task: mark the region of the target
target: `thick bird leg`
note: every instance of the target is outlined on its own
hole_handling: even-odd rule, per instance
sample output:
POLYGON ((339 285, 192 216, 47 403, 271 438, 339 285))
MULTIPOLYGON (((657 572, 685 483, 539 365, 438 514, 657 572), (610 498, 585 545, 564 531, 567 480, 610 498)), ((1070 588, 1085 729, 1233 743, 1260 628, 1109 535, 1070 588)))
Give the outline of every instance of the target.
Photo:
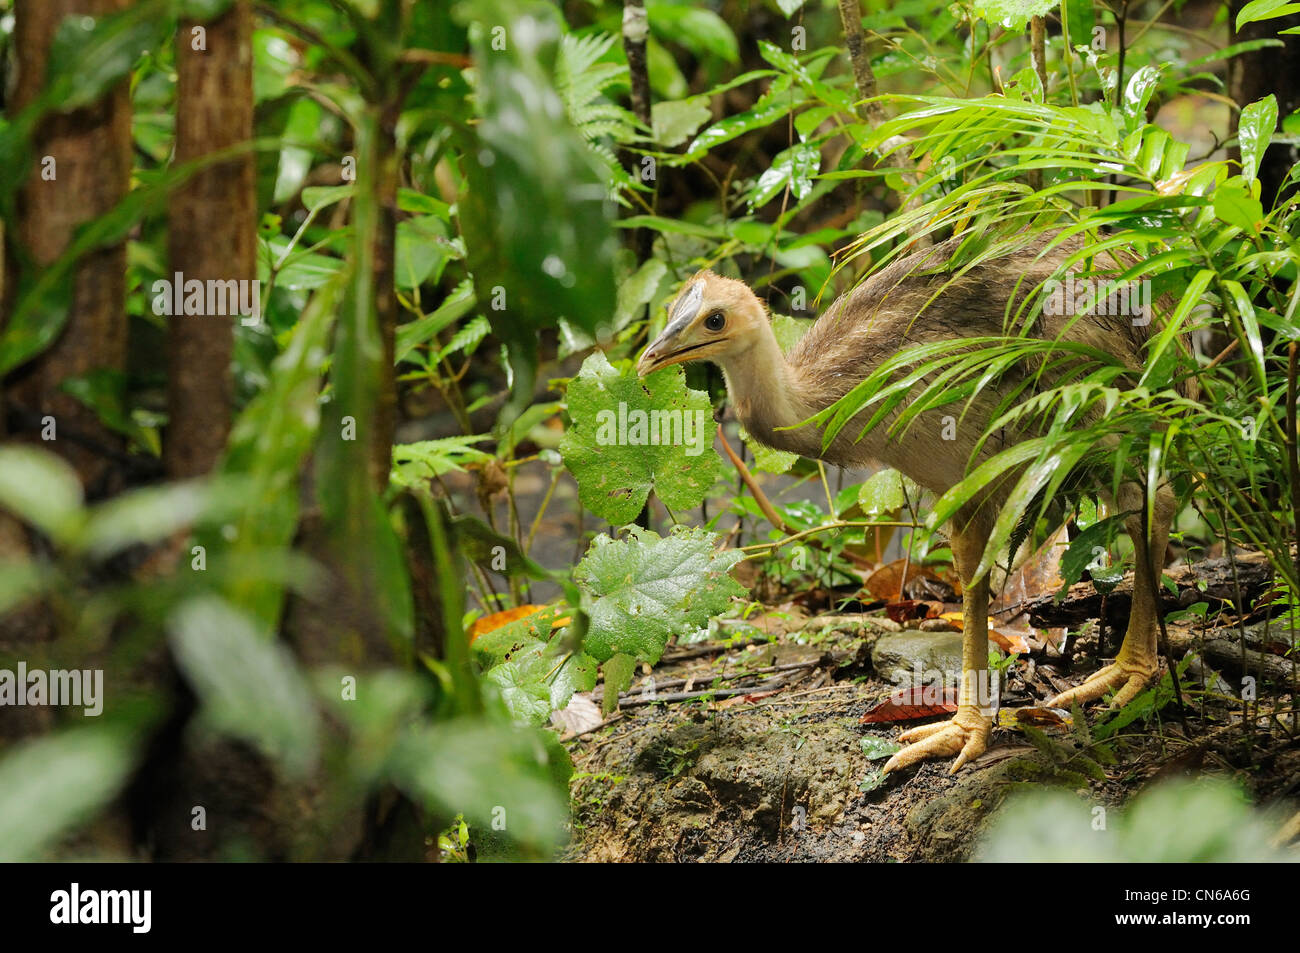
POLYGON ((957 519, 950 540, 955 564, 963 582, 963 644, 962 675, 958 698, 958 710, 951 720, 912 729, 902 734, 898 740, 909 745, 895 754, 882 769, 885 773, 908 766, 927 758, 958 755, 951 771, 955 771, 984 753, 990 731, 993 704, 988 669, 988 619, 989 583, 987 574, 979 580, 972 579, 978 566, 988 537, 987 521, 979 518, 973 525, 957 519), (964 523, 962 530, 955 528, 958 523, 964 523))
POLYGON ((1136 562, 1131 614, 1121 648, 1114 663, 1099 670, 1078 686, 1058 695, 1047 703, 1052 707, 1068 707, 1076 701, 1082 703, 1102 698, 1111 691, 1115 692, 1113 707, 1121 707, 1133 699, 1154 677, 1158 669, 1157 635, 1159 622, 1156 590, 1158 586, 1176 502, 1172 489, 1164 483, 1156 491, 1150 528, 1151 536, 1149 546, 1144 534, 1140 512, 1143 502, 1141 490, 1135 483, 1121 486, 1119 498, 1120 511, 1135 510, 1140 513, 1126 519, 1126 527, 1133 544, 1136 562))

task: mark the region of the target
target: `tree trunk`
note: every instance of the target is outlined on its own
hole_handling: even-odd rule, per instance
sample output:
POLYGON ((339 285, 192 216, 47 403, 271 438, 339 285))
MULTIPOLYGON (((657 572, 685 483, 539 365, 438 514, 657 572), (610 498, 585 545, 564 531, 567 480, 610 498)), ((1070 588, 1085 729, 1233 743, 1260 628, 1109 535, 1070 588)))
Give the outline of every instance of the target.
MULTIPOLYGON (((6 389, 6 407, 17 415, 23 429, 35 434, 45 431, 46 446, 72 463, 91 495, 101 495, 114 487, 110 457, 120 449, 120 439, 100 423, 95 412, 61 390, 63 381, 103 369, 121 371, 125 365, 127 333, 125 302, 126 249, 121 244, 92 252, 80 260, 73 271, 70 313, 64 329, 51 346, 12 375, 6 389)), ((128 190, 131 167, 131 116, 127 82, 123 80, 95 104, 71 112, 50 114, 38 125, 32 144, 34 165, 18 196, 16 225, 8 239, 22 246, 22 253, 9 259, 39 267, 53 263, 69 245, 77 227, 118 206, 128 190)), ((60 22, 68 15, 99 16, 126 8, 127 0, 21 0, 16 4, 13 47, 17 58, 17 81, 12 102, 13 115, 35 100, 45 84, 48 49, 60 22)), ((10 275, 6 291, 11 300, 15 282, 10 275)))
MULTIPOLYGON (((252 134, 253 110, 250 0, 238 0, 221 16, 204 25, 182 20, 176 36, 177 92, 175 162, 179 164, 249 141, 252 134)), ((210 472, 224 450, 230 427, 233 389, 231 370, 234 321, 262 319, 236 315, 240 309, 226 293, 223 314, 172 314, 168 330, 168 393, 169 421, 163 453, 169 474, 179 479, 210 472)), ((253 156, 248 154, 204 168, 171 194, 168 207, 170 280, 238 282, 256 282, 256 199, 253 156)))

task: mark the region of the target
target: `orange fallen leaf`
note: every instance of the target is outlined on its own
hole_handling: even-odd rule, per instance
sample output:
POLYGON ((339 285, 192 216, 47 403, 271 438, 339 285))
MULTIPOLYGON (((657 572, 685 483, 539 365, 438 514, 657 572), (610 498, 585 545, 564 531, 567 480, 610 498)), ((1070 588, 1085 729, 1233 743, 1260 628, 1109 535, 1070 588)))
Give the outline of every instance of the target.
POLYGON ((941 573, 929 567, 919 565, 901 558, 880 567, 870 574, 864 582, 864 587, 876 600, 891 601, 898 599, 904 582, 904 570, 906 566, 906 581, 910 582, 919 578, 924 578, 943 583, 960 595, 961 587, 953 573, 941 573))
MULTIPOLYGON (((469 632, 469 640, 471 644, 480 636, 496 630, 516 621, 526 618, 549 607, 542 605, 526 604, 510 609, 504 610, 481 617, 474 622, 469 632)), ((551 627, 556 628, 566 625, 571 621, 569 617, 552 620, 551 627)))
POLYGON ((1026 654, 1030 653, 1030 647, 1023 637, 1019 633, 997 630, 990 627, 989 632, 989 639, 1009 654, 1026 654))
POLYGON ((955 712, 957 708, 957 692, 954 687, 918 686, 895 692, 868 710, 860 719, 861 724, 897 722, 912 720, 955 712))

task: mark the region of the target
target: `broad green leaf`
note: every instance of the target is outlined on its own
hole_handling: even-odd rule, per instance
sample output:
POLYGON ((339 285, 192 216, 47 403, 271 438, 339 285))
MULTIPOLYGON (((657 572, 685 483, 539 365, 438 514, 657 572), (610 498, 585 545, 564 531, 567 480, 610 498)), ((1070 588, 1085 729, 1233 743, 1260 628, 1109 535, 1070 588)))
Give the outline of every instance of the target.
POLYGON ((535 641, 526 643, 509 658, 486 672, 484 679, 497 686, 512 717, 517 722, 539 726, 546 723, 552 711, 564 708, 576 691, 589 691, 595 687, 597 676, 595 660, 581 652, 572 653, 550 649, 545 642, 535 641))
POLYGON ((546 661, 543 644, 537 643, 525 647, 518 655, 489 670, 484 676, 485 682, 496 687, 512 719, 517 723, 539 727, 546 723, 552 710, 550 687, 545 683, 546 661))
POLYGON ((138 488, 109 499, 90 510, 85 525, 77 539, 77 544, 93 557, 103 558, 132 545, 157 543, 195 523, 204 513, 212 497, 208 485, 198 480, 138 488))
POLYGON ((806 143, 800 143, 781 152, 773 159, 770 167, 759 177, 750 201, 751 209, 761 207, 788 188, 796 201, 804 199, 812 192, 813 178, 819 170, 821 156, 819 148, 806 143))
POLYGON ((617 710, 619 695, 631 686, 637 665, 635 657, 626 653, 618 653, 607 659, 601 668, 604 681, 602 701, 602 713, 607 716, 617 710))
POLYGON ((696 6, 648 0, 646 6, 649 23, 661 40, 670 40, 681 44, 699 57, 709 55, 734 64, 739 58, 738 45, 735 35, 724 19, 711 10, 696 6))
POLYGON ((301 192, 301 201, 308 212, 315 212, 332 205, 352 196, 354 192, 354 186, 350 185, 326 186, 318 186, 303 188, 301 192))
POLYGON ((681 511, 696 506, 704 499, 720 472, 720 460, 712 448, 715 426, 707 394, 687 389, 678 366, 662 369, 641 380, 630 367, 621 372, 611 366, 603 353, 597 352, 586 359, 580 372, 568 385, 568 411, 571 421, 560 447, 566 465, 578 482, 581 502, 592 512, 618 526, 632 521, 640 512, 652 488, 668 508, 681 511))
POLYGON ((899 471, 891 469, 883 469, 870 477, 859 486, 858 501, 865 515, 869 517, 895 513, 903 509, 909 499, 915 504, 920 497, 920 489, 915 483, 902 475, 899 471))
POLYGON ((170 621, 170 643, 177 664, 203 703, 202 720, 212 729, 247 741, 281 763, 290 774, 301 777, 315 768, 319 747, 319 721, 309 688, 289 651, 272 640, 273 632, 258 632, 251 621, 220 599, 206 596, 193 599, 179 608, 170 621))
POLYGON ((684 142, 712 117, 707 97, 697 96, 686 99, 654 103, 652 107, 653 136, 656 143, 664 148, 673 148, 684 142))
MULTIPOLYGON (((290 252, 276 272, 275 282, 277 286, 295 290, 313 290, 324 286, 344 269, 343 259, 314 252, 295 250, 290 252)), ((279 263, 289 245, 289 240, 277 235, 268 241, 259 236, 257 240, 259 245, 258 264, 259 280, 269 282, 272 266, 279 263)))
POLYGON ((0 616, 46 590, 59 580, 59 576, 52 568, 45 564, 26 559, 7 559, 0 562, 0 616))
POLYGON ((1045 16, 1059 5, 1059 0, 977 0, 972 5, 972 13, 977 17, 991 24, 997 24, 1010 31, 1022 31, 1034 16, 1045 16))
POLYGON ((1239 186, 1223 185, 1213 195, 1213 203, 1216 216, 1221 220, 1240 229, 1249 234, 1255 234, 1264 215, 1261 201, 1239 186))
POLYGON ((616 332, 621 330, 636 317, 645 306, 651 303, 660 282, 667 273, 667 265, 657 259, 652 258, 643 263, 637 271, 619 285, 617 298, 618 302, 611 330, 616 332))
POLYGON ((1242 176, 1247 185, 1254 180, 1262 157, 1270 142, 1276 126, 1278 115, 1278 107, 1276 97, 1271 94, 1243 108, 1238 120, 1238 135, 1241 154, 1242 176))
POLYGON ((1286 16, 1292 13, 1300 12, 1300 3, 1294 3, 1287 0, 1252 0, 1239 10, 1235 26, 1238 31, 1244 25, 1255 22, 1286 16))
POLYGON ((1277 824, 1251 806, 1240 790, 1230 782, 1211 779, 1165 781, 1146 788, 1116 820, 1099 831, 1095 804, 1060 789, 1038 788, 1015 795, 993 819, 976 852, 976 861, 995 862, 1194 863, 1282 861, 1295 859, 1269 843, 1277 824))
POLYGON ((901 750, 902 746, 893 740, 871 735, 867 735, 861 739, 861 746, 864 756, 870 761, 889 757, 901 750))
POLYGON ((692 141, 687 151, 691 155, 702 154, 719 145, 754 130, 768 127, 789 113, 797 103, 797 99, 788 95, 788 89, 776 92, 778 84, 774 83, 773 88, 748 111, 731 116, 714 123, 692 141))
POLYGON ((57 543, 66 543, 82 522, 83 491, 75 471, 65 461, 51 453, 28 446, 13 445, 0 448, 0 506, 20 519, 47 534, 57 543))
POLYGON ((1146 107, 1159 81, 1159 71, 1153 66, 1144 66, 1135 72, 1126 85, 1122 102, 1122 110, 1126 117, 1128 129, 1140 128, 1145 122, 1146 107))
POLYGON ((798 454, 771 448, 754 439, 742 426, 739 430, 740 437, 748 447, 753 456, 753 463, 752 470, 779 474, 788 472, 800 458, 798 454))
POLYGON ((738 550, 714 551, 715 535, 704 530, 677 528, 673 534, 661 538, 652 531, 632 527, 626 537, 618 541, 599 535, 574 572, 592 622, 583 648, 602 663, 621 653, 652 664, 658 661, 670 636, 698 631, 711 617, 727 609, 732 597, 742 595, 746 589, 727 574, 744 556, 738 550))
POLYGON ((80 727, 18 744, 7 751, 0 763, 0 863, 34 861, 64 833, 92 816, 95 811, 109 804, 122 788, 133 767, 134 751, 126 734, 109 728, 80 727))
POLYGON ((1061 559, 1060 568, 1060 575, 1066 587, 1081 580, 1084 571, 1097 557, 1096 548, 1106 549, 1116 533, 1123 531, 1125 514, 1115 514, 1087 526, 1070 543, 1061 559))

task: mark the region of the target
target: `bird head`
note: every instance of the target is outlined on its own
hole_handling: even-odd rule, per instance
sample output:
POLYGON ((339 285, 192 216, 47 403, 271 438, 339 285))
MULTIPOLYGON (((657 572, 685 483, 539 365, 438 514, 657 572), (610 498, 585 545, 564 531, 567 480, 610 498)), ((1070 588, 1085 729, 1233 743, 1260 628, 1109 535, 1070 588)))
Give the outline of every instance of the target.
POLYGON ((720 276, 709 271, 701 271, 691 278, 668 309, 668 323, 664 330, 643 352, 636 368, 640 377, 669 365, 707 359, 723 366, 729 357, 747 350, 768 325, 765 307, 749 287, 742 282, 720 276))

